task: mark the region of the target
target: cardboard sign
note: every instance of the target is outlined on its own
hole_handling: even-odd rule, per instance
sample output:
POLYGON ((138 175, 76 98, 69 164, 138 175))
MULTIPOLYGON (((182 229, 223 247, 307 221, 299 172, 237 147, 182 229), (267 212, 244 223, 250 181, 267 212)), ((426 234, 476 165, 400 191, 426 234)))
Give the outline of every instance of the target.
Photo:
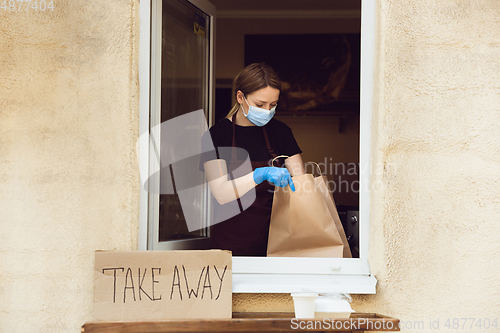
POLYGON ((231 318, 232 312, 232 260, 231 251, 210 250, 206 251, 167 251, 95 252, 94 321, 147 321, 171 319, 212 318, 231 318))

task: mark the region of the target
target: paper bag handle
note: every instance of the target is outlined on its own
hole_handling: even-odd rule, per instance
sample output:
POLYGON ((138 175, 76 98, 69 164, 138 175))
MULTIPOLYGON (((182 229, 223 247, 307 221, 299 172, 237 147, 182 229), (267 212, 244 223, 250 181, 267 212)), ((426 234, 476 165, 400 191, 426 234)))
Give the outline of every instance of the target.
POLYGON ((321 171, 321 169, 318 163, 317 163, 313 161, 308 161, 310 162, 306 162, 305 164, 309 164, 312 163, 316 165, 317 166, 317 170, 319 174, 320 175, 324 175, 321 171))
POLYGON ((284 158, 289 158, 289 156, 285 155, 280 155, 275 157, 272 159, 272 163, 271 164, 274 168, 274 162, 276 159, 286 157, 284 158))

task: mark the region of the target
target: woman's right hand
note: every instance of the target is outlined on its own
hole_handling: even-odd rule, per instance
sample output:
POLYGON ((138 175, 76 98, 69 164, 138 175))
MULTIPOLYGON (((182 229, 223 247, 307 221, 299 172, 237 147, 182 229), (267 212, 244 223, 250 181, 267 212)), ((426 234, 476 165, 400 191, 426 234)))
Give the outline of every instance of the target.
POLYGON ((255 183, 259 184, 266 180, 272 183, 276 186, 281 187, 285 187, 289 184, 292 191, 296 191, 295 190, 294 184, 291 176, 289 172, 286 168, 272 167, 263 167, 259 168, 256 168, 253 173, 253 178, 255 183))

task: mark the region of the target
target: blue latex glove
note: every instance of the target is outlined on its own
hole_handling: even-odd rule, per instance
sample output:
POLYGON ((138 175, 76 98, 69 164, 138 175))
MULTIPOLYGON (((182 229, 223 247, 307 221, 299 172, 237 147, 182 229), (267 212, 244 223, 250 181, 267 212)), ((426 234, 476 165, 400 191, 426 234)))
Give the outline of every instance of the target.
POLYGON ((294 184, 291 176, 286 168, 272 167, 263 167, 254 169, 253 178, 255 183, 259 184, 266 180, 272 183, 276 186, 281 187, 285 187, 289 184, 292 191, 296 191, 295 190, 294 184))

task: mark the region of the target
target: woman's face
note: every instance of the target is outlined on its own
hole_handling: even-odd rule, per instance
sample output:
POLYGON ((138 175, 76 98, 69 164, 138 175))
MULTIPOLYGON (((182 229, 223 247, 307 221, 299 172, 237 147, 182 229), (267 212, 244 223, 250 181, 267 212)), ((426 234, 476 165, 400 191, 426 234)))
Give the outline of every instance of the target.
POLYGON ((248 112, 248 105, 250 105, 269 110, 277 105, 279 97, 280 90, 268 86, 266 87, 244 96, 242 92, 240 91, 237 92, 237 100, 240 105, 243 105, 245 112, 248 112), (248 103, 248 104, 244 101, 243 95, 248 103))

